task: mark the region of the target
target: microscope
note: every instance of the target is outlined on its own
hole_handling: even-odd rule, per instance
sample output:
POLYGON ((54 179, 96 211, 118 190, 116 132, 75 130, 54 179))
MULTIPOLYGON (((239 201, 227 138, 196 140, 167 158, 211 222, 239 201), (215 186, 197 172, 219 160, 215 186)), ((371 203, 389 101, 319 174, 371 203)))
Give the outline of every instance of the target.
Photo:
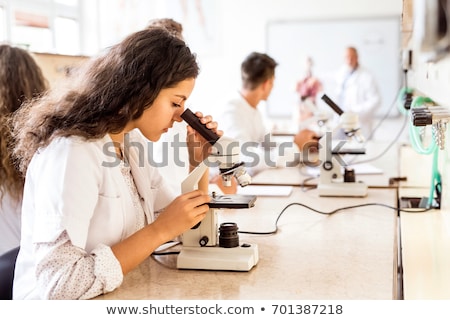
POLYGON ((359 122, 358 115, 353 113, 346 113, 327 96, 323 95, 322 99, 340 116, 340 123, 336 129, 342 131, 346 137, 345 140, 333 140, 331 132, 327 132, 319 141, 320 176, 318 186, 319 196, 326 197, 363 197, 367 196, 367 186, 364 182, 356 181, 355 170, 347 165, 340 155, 351 154, 357 155, 365 153, 365 148, 360 145, 365 141, 359 130, 359 122))
POLYGON ((307 98, 301 102, 312 114, 312 116, 301 121, 298 127, 298 130, 302 130, 307 128, 313 126, 314 128, 320 135, 325 134, 329 126, 329 123, 332 117, 332 115, 324 111, 319 109, 319 107, 315 104, 311 98, 307 98))
MULTIPOLYGON (((212 194, 212 200, 208 204, 209 210, 204 219, 198 224, 182 234, 182 248, 177 259, 177 269, 248 271, 259 261, 258 248, 256 244, 239 243, 238 230, 236 223, 225 222, 218 226, 217 209, 243 209, 253 207, 257 196, 249 195, 220 195, 212 194)), ((187 108, 181 116, 187 123, 207 140, 212 146, 212 151, 209 157, 199 164, 182 183, 181 188, 182 194, 198 188, 198 182, 207 171, 212 162, 219 165, 220 172, 224 186, 230 186, 232 178, 235 177, 240 186, 245 186, 251 183, 251 178, 245 170, 243 162, 239 162, 239 143, 226 137, 220 137, 201 123, 199 118, 187 108)))

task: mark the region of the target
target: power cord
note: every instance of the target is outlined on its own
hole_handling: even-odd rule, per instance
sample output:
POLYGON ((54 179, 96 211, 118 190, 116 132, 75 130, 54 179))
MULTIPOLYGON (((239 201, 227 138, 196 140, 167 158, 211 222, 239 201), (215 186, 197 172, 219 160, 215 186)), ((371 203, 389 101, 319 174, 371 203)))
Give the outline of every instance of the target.
MULTIPOLYGON (((263 235, 272 235, 278 233, 278 222, 281 217, 286 211, 289 207, 296 205, 301 206, 310 210, 317 213, 325 215, 331 215, 341 211, 351 209, 369 206, 380 206, 399 211, 403 212, 418 213, 426 212, 436 208, 432 207, 419 210, 408 210, 391 206, 385 204, 379 203, 369 203, 351 206, 342 207, 328 212, 322 211, 316 209, 301 203, 296 202, 286 205, 278 215, 275 221, 275 230, 266 232, 250 231, 242 231, 238 230, 238 233, 244 234, 263 235)), ((180 251, 172 251, 164 252, 156 251, 151 254, 154 256, 175 255, 180 253, 180 251)))
POLYGON ((304 192, 308 192, 306 191, 312 190, 317 188, 318 187, 314 185, 308 186, 306 184, 307 182, 315 179, 319 177, 319 175, 315 175, 317 176, 312 176, 303 180, 301 184, 301 190, 304 192))
MULTIPOLYGON (((399 104, 399 96, 405 96, 404 106, 406 109, 406 105, 411 106, 411 98, 412 94, 410 90, 406 88, 402 89, 399 94, 393 102, 388 110, 370 134, 369 137, 363 145, 363 146, 367 146, 367 142, 371 140, 375 133, 381 126, 387 118, 393 109, 392 107, 399 104)), ((353 165, 371 162, 380 158, 388 152, 393 145, 397 142, 404 131, 409 121, 409 117, 406 113, 401 111, 404 116, 404 121, 401 128, 396 135, 385 149, 378 155, 370 159, 355 161, 357 157, 354 157, 348 161, 350 165, 353 165)), ((407 80, 405 71, 405 85, 406 87, 407 80)))
POLYGON ((152 256, 156 256, 173 255, 181 253, 178 251, 164 251, 168 249, 181 243, 178 241, 172 241, 174 240, 166 242, 163 246, 162 244, 157 250, 152 253, 152 256))
MULTIPOLYGON (((376 156, 369 159, 357 161, 349 161, 349 164, 353 165, 371 162, 380 158, 387 153, 387 152, 399 139, 401 135, 406 127, 408 123, 409 118, 405 116, 402 126, 395 137, 394 138, 384 150, 376 156)), ((355 156, 352 160, 356 159, 356 157, 355 156)))
MULTIPOLYGON (((395 105, 402 115, 407 115, 407 110, 411 109, 411 105, 413 97, 412 89, 408 88, 408 78, 407 74, 408 70, 403 68, 404 76, 404 87, 399 89, 398 92, 399 92, 392 103, 391 106, 372 131, 367 139, 367 141, 372 139, 375 133, 381 126, 390 114, 393 109, 395 105)), ((400 134, 395 138, 398 139, 400 134)), ((400 133, 404 130, 402 129, 400 133)))
POLYGON ((372 206, 381 206, 389 208, 395 210, 403 212, 407 212, 416 213, 426 212, 430 210, 435 209, 434 207, 426 208, 419 210, 408 210, 391 206, 385 204, 379 203, 369 203, 351 206, 343 207, 334 210, 329 212, 320 211, 304 204, 296 202, 291 203, 284 207, 277 217, 275 224, 275 229, 272 231, 264 232, 242 231, 238 231, 238 233, 246 234, 261 235, 270 235, 278 233, 278 222, 281 217, 286 210, 290 207, 296 205, 301 206, 317 213, 325 215, 331 215, 343 210, 352 209, 361 207, 372 206))
POLYGON ((178 251, 170 251, 168 252, 153 252, 152 255, 158 256, 169 255, 173 255, 181 253, 178 251))
POLYGON ((387 111, 385 113, 378 122, 377 124, 372 130, 366 140, 367 141, 371 140, 374 136, 376 132, 381 126, 391 113, 394 108, 392 108, 396 103, 398 98, 396 97, 395 97, 387 111))

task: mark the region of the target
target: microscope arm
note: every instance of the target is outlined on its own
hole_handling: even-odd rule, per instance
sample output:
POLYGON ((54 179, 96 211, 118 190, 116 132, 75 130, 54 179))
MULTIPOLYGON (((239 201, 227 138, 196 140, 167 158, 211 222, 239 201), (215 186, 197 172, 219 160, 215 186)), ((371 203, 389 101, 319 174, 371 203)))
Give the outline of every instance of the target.
MULTIPOLYGON (((203 161, 193 170, 190 173, 185 180, 184 179, 181 185, 181 191, 183 194, 198 189, 204 189, 199 187, 199 181, 204 177, 208 170, 208 168, 204 161, 203 161)), ((206 190, 202 190, 206 192, 208 191, 206 190)))

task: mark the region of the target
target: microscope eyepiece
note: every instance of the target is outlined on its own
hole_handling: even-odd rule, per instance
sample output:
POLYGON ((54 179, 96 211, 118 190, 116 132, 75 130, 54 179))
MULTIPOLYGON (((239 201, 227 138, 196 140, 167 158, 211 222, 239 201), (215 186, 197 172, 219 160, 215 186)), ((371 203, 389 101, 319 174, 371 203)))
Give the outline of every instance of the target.
POLYGON ((221 137, 211 130, 212 129, 207 128, 205 124, 201 123, 200 119, 188 108, 181 114, 181 118, 184 120, 195 130, 203 137, 212 145, 214 145, 216 141, 221 137))

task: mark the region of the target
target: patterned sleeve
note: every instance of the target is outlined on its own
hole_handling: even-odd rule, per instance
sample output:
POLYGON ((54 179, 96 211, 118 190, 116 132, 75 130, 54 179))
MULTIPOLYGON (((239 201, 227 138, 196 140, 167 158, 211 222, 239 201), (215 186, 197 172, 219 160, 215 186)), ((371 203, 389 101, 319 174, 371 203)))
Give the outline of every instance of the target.
POLYGON ((111 292, 121 285, 123 279, 123 275, 120 264, 112 252, 110 247, 103 245, 99 245, 89 254, 82 249, 77 247, 72 244, 66 231, 64 231, 54 242, 48 243, 39 243, 36 245, 37 265, 36 271, 37 283, 42 298, 47 299, 89 299, 105 293, 111 292))

